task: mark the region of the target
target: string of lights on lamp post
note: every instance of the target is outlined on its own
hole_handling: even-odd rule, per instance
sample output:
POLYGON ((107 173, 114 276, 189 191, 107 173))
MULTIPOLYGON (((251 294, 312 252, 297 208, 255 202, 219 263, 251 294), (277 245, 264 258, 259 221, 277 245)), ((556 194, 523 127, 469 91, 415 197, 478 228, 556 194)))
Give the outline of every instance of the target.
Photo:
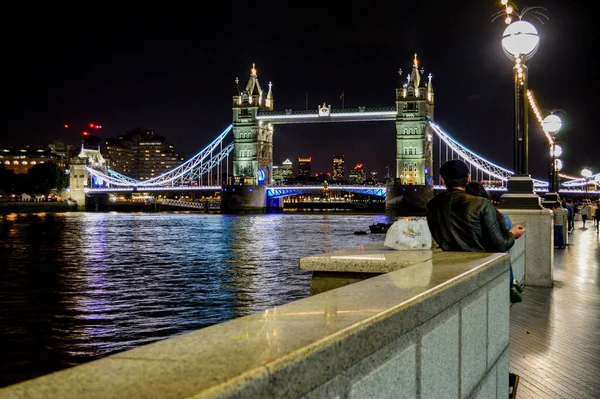
POLYGON ((549 188, 544 198, 544 206, 551 207, 555 202, 560 201, 558 192, 560 188, 559 183, 559 172, 563 166, 562 160, 559 158, 562 154, 562 149, 557 143, 556 136, 562 128, 562 119, 556 114, 559 112, 566 113, 562 110, 556 109, 550 111, 550 114, 543 118, 542 112, 538 107, 532 91, 528 89, 527 95, 530 106, 534 113, 548 141, 549 151, 549 188))
MULTIPOLYGON (((544 129, 543 119, 542 114, 538 107, 536 103, 535 96, 532 90, 528 90, 528 93, 527 93, 530 105, 535 114, 541 128, 544 133, 550 144, 554 142, 554 138, 547 132, 544 129)), ((558 173, 558 177, 571 180, 576 180, 581 178, 579 177, 573 176, 562 173, 558 173)), ((559 171, 563 169, 563 164, 561 161, 559 171)), ((556 156, 560 156, 558 153, 556 156)), ((559 150, 562 152, 562 149, 559 150)), ((559 148, 561 147, 557 145, 559 148)))

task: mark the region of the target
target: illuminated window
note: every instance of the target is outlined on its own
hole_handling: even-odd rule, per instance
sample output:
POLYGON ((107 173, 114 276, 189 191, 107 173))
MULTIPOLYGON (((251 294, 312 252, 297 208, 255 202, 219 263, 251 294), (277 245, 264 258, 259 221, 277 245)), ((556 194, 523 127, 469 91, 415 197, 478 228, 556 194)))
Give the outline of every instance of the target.
POLYGON ((14 161, 13 163, 14 165, 18 165, 20 163, 18 161, 14 161))
POLYGON ((6 166, 7 165, 10 165, 10 161, 5 161, 6 166))
POLYGON ((22 162, 23 165, 27 165, 28 164, 27 161, 22 161, 22 162))

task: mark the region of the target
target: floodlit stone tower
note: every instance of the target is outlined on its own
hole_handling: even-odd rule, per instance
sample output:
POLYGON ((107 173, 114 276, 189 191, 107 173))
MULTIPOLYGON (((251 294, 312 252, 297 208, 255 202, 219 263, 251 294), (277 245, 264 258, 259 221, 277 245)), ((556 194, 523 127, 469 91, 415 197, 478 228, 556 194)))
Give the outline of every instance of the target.
POLYGON ((396 169, 394 181, 388 185, 386 196, 386 211, 401 216, 422 216, 426 214, 426 202, 433 197, 433 133, 427 122, 434 119, 434 96, 431 73, 424 80, 425 72, 424 68, 419 69, 417 55, 415 54, 411 72, 404 80, 400 69, 396 93, 396 105, 397 109, 396 124, 396 169))
POLYGON ((432 185, 432 169, 433 165, 432 146, 432 134, 426 120, 433 120, 434 106, 434 94, 432 84, 432 77, 430 73, 427 80, 423 79, 424 68, 419 71, 416 54, 415 55, 412 71, 407 77, 406 81, 402 82, 402 77, 399 73, 399 82, 396 92, 397 115, 396 120, 396 141, 397 145, 396 164, 396 178, 401 185, 432 185))
POLYGON ((239 79, 236 78, 235 93, 233 97, 233 134, 234 138, 233 173, 233 184, 258 185, 270 184, 272 179, 273 151, 273 126, 269 123, 264 123, 257 120, 259 110, 273 110, 274 103, 271 82, 269 82, 269 89, 267 94, 262 90, 259 82, 255 65, 253 64, 248 82, 243 92, 239 87, 239 79))

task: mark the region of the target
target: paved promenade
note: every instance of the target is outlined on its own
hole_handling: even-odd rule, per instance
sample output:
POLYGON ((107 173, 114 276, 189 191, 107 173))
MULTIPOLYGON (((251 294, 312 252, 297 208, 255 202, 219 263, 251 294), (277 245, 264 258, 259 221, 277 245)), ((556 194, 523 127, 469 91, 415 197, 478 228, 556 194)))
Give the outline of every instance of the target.
POLYGON ((574 231, 569 237, 570 243, 566 249, 555 249, 554 288, 525 287, 524 301, 511 307, 510 346, 510 371, 520 376, 517 392, 517 398, 600 398, 600 238, 591 222, 586 223, 588 229, 583 229, 579 220, 574 231))

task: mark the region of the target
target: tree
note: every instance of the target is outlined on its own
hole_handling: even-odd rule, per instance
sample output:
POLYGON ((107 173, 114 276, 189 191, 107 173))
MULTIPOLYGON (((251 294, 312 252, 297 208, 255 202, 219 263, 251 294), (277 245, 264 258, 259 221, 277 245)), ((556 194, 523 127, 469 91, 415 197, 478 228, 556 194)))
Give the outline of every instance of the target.
POLYGON ((0 193, 4 193, 9 194, 14 192, 15 176, 14 172, 8 169, 2 164, 0 164, 0 193))
POLYGON ((26 192, 33 195, 40 194, 48 195, 52 189, 57 189, 57 191, 62 191, 67 185, 67 176, 64 171, 56 164, 52 162, 44 162, 46 163, 36 165, 29 169, 27 178, 28 182, 26 192))

